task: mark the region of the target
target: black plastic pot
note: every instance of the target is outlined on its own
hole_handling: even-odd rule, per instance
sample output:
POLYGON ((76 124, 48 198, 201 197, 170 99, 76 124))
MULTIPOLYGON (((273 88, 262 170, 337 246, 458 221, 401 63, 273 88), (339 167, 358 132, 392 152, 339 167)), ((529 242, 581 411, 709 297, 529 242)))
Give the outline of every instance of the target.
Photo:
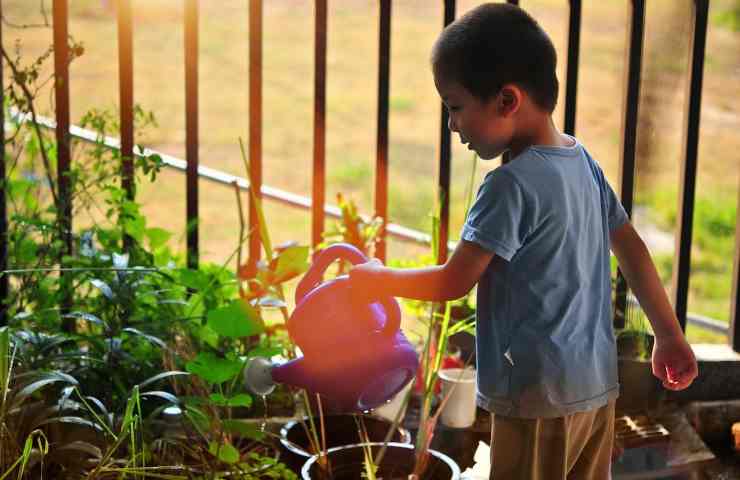
MULTIPOLYGON (((306 431, 298 421, 292 421, 285 424, 280 432, 281 443, 285 451, 283 461, 298 470, 311 455, 310 450, 310 443, 306 431)), ((324 416, 324 425, 326 448, 329 449, 335 447, 360 443, 363 439, 359 437, 357 426, 352 414, 333 414, 324 416)), ((389 429, 393 426, 391 421, 372 415, 362 415, 368 435, 368 439, 372 442, 383 442, 389 429)), ((389 441, 408 444, 411 440, 411 435, 407 430, 399 426, 389 441)), ((320 429, 318 417, 314 417, 316 428, 320 429)), ((304 419, 308 427, 308 419, 304 419)))
POLYGON ((623 413, 646 412, 658 408, 665 397, 665 392, 660 382, 652 373, 652 364, 650 360, 644 360, 625 358, 618 358, 618 371, 620 387, 620 394, 616 402, 616 410, 623 413))
MULTIPOLYGON (((364 471, 364 453, 363 446, 371 446, 374 458, 378 455, 384 444, 380 441, 376 443, 348 445, 329 449, 327 454, 331 468, 331 475, 327 476, 316 463, 318 456, 312 456, 303 466, 301 472, 303 480, 356 480, 361 478, 364 471)), ((413 446, 409 444, 393 443, 388 443, 385 453, 376 475, 385 480, 406 480, 413 471, 415 459, 413 446)), ((461 474, 458 464, 447 456, 435 450, 429 450, 430 456, 427 469, 418 480, 459 480, 461 474)))

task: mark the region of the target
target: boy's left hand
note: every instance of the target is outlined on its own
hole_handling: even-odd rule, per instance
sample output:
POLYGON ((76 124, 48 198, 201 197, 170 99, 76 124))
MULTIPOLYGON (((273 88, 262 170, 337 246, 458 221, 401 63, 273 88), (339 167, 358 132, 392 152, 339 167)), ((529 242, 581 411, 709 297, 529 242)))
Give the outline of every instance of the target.
POLYGON ((671 390, 683 390, 689 386, 698 374, 698 366, 693 351, 683 336, 673 336, 669 337, 656 337, 653 350, 652 361, 653 374, 662 381, 664 387, 671 390))

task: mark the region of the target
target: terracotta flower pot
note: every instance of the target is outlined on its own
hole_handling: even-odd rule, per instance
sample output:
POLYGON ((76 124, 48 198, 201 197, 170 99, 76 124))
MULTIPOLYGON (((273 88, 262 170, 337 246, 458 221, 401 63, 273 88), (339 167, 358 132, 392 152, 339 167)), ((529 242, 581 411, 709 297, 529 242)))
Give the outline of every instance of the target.
MULTIPOLYGON (((328 450, 328 457, 331 468, 331 475, 327 475, 317 464, 318 456, 312 456, 303 466, 301 472, 303 480, 355 480, 363 478, 364 466, 364 453, 363 444, 356 444, 337 447, 328 450)), ((385 453, 376 475, 385 480, 406 480, 413 471, 415 459, 413 446, 408 444, 388 443, 385 453)), ((460 467, 449 457, 437 451, 429 450, 430 456, 427 469, 418 480, 460 480, 460 467)), ((373 457, 377 456, 383 446, 383 442, 367 443, 372 449, 373 457)))

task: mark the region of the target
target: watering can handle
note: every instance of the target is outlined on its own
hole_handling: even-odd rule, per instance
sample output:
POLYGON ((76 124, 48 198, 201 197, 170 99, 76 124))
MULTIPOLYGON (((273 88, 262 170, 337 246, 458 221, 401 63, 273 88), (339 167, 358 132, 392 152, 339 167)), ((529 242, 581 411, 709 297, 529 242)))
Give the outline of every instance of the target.
MULTIPOLYGON (((338 243, 329 246, 320 252, 307 273, 299 283, 296 289, 296 304, 298 304, 306 295, 320 284, 327 268, 335 261, 339 259, 346 260, 355 265, 368 262, 367 257, 357 248, 351 244, 343 243, 338 243)), ((400 308, 397 301, 392 297, 387 297, 377 301, 384 307, 386 315, 386 320, 383 329, 384 332, 392 335, 400 329, 400 319, 401 315, 400 308)))

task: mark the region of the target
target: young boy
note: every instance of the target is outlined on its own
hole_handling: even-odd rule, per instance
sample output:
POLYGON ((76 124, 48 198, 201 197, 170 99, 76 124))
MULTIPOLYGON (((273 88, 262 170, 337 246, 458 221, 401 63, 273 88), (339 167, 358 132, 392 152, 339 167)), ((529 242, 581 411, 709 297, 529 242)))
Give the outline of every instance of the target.
POLYGON ((654 329, 653 372, 669 390, 685 389, 697 375, 697 363, 673 313, 648 252, 597 164, 577 140, 558 131, 551 118, 557 98, 556 55, 551 41, 534 19, 517 7, 506 4, 484 4, 467 13, 444 30, 433 47, 432 60, 435 85, 449 112, 449 128, 482 159, 492 159, 509 150, 512 160, 487 174, 467 218, 457 248, 445 265, 415 269, 391 269, 374 260, 349 271, 353 292, 367 300, 390 295, 424 300, 445 301, 459 298, 477 284, 477 341, 478 404, 493 413, 491 479, 608 479, 614 430, 614 401, 618 394, 616 347, 611 315, 610 247, 654 329))

